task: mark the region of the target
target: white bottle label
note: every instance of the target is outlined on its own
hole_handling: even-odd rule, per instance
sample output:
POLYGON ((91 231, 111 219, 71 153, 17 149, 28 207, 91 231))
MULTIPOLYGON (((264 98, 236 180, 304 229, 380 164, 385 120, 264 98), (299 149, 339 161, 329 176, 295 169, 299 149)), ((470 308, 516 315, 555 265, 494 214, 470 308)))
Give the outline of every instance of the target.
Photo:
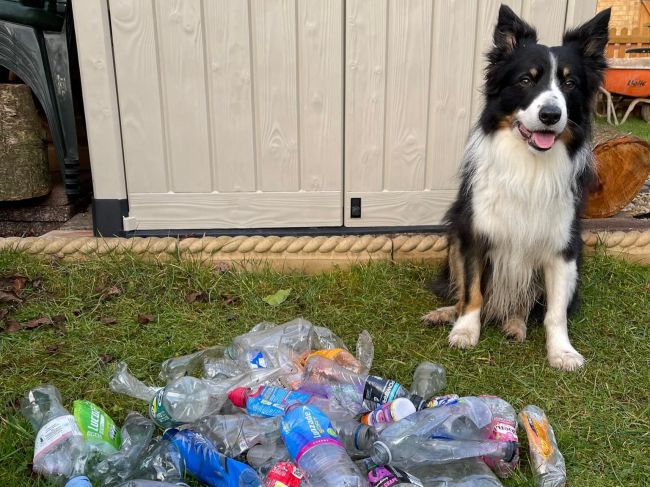
POLYGON ((46 454, 59 444, 73 436, 83 436, 77 425, 73 415, 65 415, 54 419, 44 425, 37 433, 35 442, 34 459, 35 464, 42 456, 46 454))

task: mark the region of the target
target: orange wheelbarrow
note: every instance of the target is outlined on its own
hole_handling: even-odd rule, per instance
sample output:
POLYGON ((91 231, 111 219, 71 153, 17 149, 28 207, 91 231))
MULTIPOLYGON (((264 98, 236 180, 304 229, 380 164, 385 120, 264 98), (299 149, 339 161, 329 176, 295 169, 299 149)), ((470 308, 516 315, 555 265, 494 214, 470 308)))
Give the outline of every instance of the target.
MULTIPOLYGON (((641 115, 646 122, 650 122, 650 57, 645 58, 631 58, 609 59, 609 67, 605 74, 604 85, 600 90, 604 96, 608 123, 615 125, 624 123, 634 108, 639 104, 644 104, 641 108, 641 115), (616 109, 621 110, 629 103, 620 123, 617 117, 616 109)), ((601 109, 599 114, 604 115, 601 109)))

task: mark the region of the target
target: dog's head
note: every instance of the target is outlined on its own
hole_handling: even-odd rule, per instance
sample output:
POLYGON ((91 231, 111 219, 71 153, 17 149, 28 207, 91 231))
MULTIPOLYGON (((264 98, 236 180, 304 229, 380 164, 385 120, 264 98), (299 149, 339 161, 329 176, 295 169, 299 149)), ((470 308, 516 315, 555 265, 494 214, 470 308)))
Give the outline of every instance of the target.
POLYGON ((570 143, 576 136, 583 138, 590 125, 592 101, 601 83, 606 64, 604 49, 608 40, 609 9, 602 11, 591 20, 579 27, 566 33, 561 46, 548 47, 538 43, 535 29, 521 19, 508 6, 501 6, 494 34, 494 47, 488 54, 485 89, 486 105, 480 122, 485 132, 489 133, 502 128, 511 130, 534 151, 545 151, 551 149, 558 138, 570 143))

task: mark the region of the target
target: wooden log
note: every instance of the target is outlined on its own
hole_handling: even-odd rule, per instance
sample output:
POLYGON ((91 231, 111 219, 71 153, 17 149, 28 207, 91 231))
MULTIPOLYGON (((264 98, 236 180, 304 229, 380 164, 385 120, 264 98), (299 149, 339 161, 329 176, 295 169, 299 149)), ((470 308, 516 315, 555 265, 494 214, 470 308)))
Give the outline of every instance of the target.
POLYGON ((587 218, 603 218, 613 216, 622 210, 638 193, 650 174, 650 144, 640 138, 629 135, 622 135, 603 141, 594 141, 599 142, 594 149, 594 155, 596 159, 598 179, 588 198, 583 216, 587 218))
POLYGON ((46 151, 40 119, 29 87, 22 84, 0 84, 0 201, 11 201, 27 199, 48 194, 51 188, 51 183, 46 151))

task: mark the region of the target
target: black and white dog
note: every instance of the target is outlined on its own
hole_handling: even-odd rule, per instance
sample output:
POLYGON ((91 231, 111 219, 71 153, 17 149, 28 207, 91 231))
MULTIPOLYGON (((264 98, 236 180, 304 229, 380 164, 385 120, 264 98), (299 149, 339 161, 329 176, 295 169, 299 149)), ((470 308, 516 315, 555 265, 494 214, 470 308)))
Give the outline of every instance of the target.
POLYGON ((525 340, 527 319, 535 304, 544 301, 546 306, 544 318, 548 360, 552 366, 570 371, 583 366, 584 358, 571 345, 567 330, 567 313, 575 302, 581 246, 579 219, 584 196, 594 174, 591 147, 592 106, 606 66, 604 51, 608 38, 609 9, 583 25, 566 33, 561 46, 549 47, 537 43, 536 31, 506 6, 501 6, 494 34, 494 46, 489 53, 484 92, 485 105, 479 121, 470 134, 461 168, 461 183, 457 198, 447 213, 449 252, 447 264, 438 281, 437 290, 456 305, 432 311, 423 318, 430 323, 454 323, 449 338, 450 345, 461 348, 474 347, 479 340, 481 321, 500 321, 507 335, 519 341, 525 340))

